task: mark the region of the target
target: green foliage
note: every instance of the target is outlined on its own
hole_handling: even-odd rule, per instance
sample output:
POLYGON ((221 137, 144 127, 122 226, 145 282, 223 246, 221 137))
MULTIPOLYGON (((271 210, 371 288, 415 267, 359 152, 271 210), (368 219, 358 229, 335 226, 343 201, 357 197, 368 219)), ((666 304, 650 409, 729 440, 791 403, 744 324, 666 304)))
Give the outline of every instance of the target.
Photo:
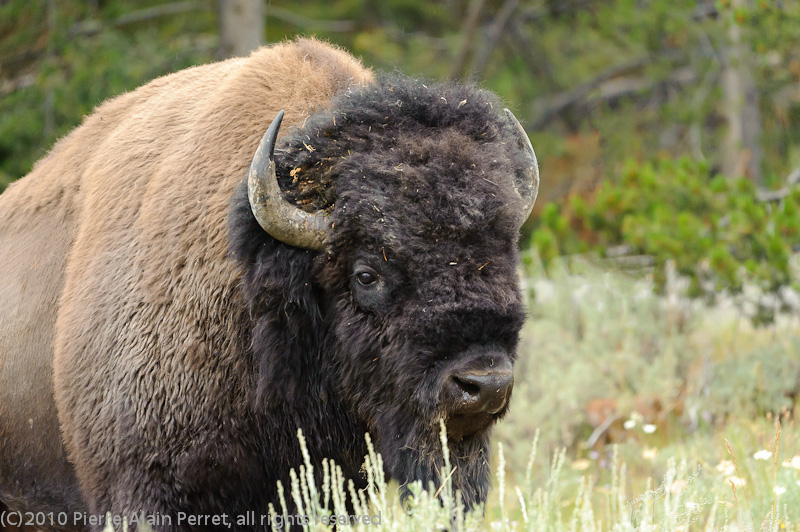
POLYGON ((689 279, 688 295, 712 297, 721 291, 741 292, 745 282, 752 282, 767 292, 777 293, 783 288, 791 286, 790 261, 793 247, 800 245, 800 191, 794 191, 778 203, 758 201, 753 183, 744 179, 728 180, 720 176, 712 176, 706 163, 681 158, 677 160, 662 160, 655 164, 627 163, 616 181, 604 181, 589 197, 573 196, 564 208, 551 202, 543 209, 538 228, 532 233, 531 242, 546 263, 559 255, 593 251, 605 257, 611 248, 626 246, 628 254, 650 256, 654 263, 653 276, 658 290, 663 291, 667 282, 667 265, 673 265, 678 274, 689 279))
POLYGON ((103 11, 95 14, 83 3, 54 3, 49 22, 47 1, 35 0, 28 2, 12 2, 0 6, 0 50, 0 69, 13 69, 17 76, 8 90, 3 87, 0 78, 0 191, 11 181, 25 174, 56 140, 70 131, 96 106, 106 99, 133 89, 156 77, 213 59, 217 40, 216 34, 197 31, 204 27, 213 30, 215 17, 209 12, 187 20, 173 17, 156 26, 142 25, 120 29, 114 26, 113 17, 143 3, 120 0, 105 2, 103 11), (19 25, 4 26, 16 19, 19 25))

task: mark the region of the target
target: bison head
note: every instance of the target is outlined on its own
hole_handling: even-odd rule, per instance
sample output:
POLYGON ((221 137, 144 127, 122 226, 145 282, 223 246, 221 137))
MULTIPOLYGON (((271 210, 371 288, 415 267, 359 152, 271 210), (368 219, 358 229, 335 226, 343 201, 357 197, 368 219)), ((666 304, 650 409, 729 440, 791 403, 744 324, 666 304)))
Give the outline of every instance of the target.
MULTIPOLYGON (((512 369, 524 313, 516 272, 518 230, 532 208, 538 186, 536 158, 525 133, 510 112, 503 113, 494 94, 459 84, 429 85, 402 78, 384 78, 377 83, 339 95, 328 110, 317 112, 275 144, 281 115, 272 123, 251 165, 248 187, 248 212, 238 203, 239 215, 232 217, 234 252, 245 264, 245 287, 254 316, 253 350, 261 350, 261 395, 268 397, 266 408, 278 400, 272 390, 289 388, 322 398, 313 411, 340 405, 339 423, 369 429, 392 477, 402 484, 416 480, 437 482, 441 468, 438 420, 445 419, 454 470, 453 480, 468 505, 484 500, 489 482, 488 454, 491 425, 507 411, 513 383, 512 369), (262 236, 252 236, 253 220, 257 220, 262 236)), ((362 437, 341 426, 334 433, 352 439, 362 437)), ((352 441, 341 441, 341 448, 354 449, 352 441)))

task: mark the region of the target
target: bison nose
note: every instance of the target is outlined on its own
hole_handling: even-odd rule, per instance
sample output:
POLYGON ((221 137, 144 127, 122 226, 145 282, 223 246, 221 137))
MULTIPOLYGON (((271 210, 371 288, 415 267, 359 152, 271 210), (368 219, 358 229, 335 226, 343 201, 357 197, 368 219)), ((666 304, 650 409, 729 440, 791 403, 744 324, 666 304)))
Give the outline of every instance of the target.
POLYGON ((504 409, 508 403, 513 385, 512 363, 509 357, 504 353, 485 353, 466 365, 451 370, 445 379, 440 395, 442 412, 444 414, 448 436, 457 440, 484 430, 493 422, 504 409), (479 365, 474 364, 480 361, 479 365))
POLYGON ((450 412, 453 415, 476 414, 485 413, 493 415, 502 410, 506 403, 513 384, 513 375, 510 368, 497 371, 487 372, 480 372, 472 371, 455 374, 450 377, 448 384, 451 389, 451 395, 456 399, 450 412))

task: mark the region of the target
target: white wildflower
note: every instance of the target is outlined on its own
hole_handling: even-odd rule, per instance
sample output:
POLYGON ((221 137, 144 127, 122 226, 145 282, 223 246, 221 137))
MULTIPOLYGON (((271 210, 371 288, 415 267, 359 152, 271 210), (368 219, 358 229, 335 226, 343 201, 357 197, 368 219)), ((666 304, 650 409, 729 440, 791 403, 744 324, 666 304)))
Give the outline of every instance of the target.
POLYGON ((587 470, 591 466, 591 462, 587 459, 578 459, 573 462, 571 466, 573 470, 583 471, 587 470))
POLYGON ((772 456, 772 452, 768 450, 761 450, 755 453, 754 452, 753 458, 756 460, 769 460, 772 456))
POLYGON ((731 461, 727 460, 722 460, 715 468, 725 476, 732 476, 735 472, 735 466, 731 461))
POLYGON ((782 462, 783 467, 791 468, 796 470, 800 470, 800 455, 796 455, 790 459, 788 459, 782 462))

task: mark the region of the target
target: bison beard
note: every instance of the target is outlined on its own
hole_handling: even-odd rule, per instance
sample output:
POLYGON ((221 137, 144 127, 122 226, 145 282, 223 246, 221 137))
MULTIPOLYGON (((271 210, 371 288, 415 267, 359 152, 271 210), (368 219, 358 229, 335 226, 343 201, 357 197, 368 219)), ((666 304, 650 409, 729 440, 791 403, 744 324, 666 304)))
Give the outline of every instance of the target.
POLYGON ((517 274, 517 237, 536 195, 539 172, 527 138, 493 93, 468 85, 425 83, 396 75, 375 77, 345 53, 313 40, 300 40, 256 51, 252 56, 176 73, 103 105, 21 180, 0 196, 0 241, 0 269, 9 273, 0 294, 12 298, 0 322, 0 382, 17 388, 0 388, 0 501, 17 510, 103 513, 200 514, 262 512, 277 499, 276 480, 288 485, 288 469, 302 462, 295 431, 303 429, 313 463, 332 457, 361 488, 366 431, 371 434, 389 475, 404 487, 416 480, 438 484, 442 465, 438 423, 446 420, 454 482, 468 507, 485 500, 489 486, 490 427, 508 410, 518 338, 524 315, 517 274), (284 198, 301 220, 306 212, 327 227, 320 238, 291 242, 268 233, 248 192, 250 162, 259 180, 274 170, 284 198), (287 117, 269 164, 253 155, 266 126, 283 107, 287 117), (31 334, 26 324, 35 322, 43 332, 36 342, 11 344, 9 339, 31 334), (35 381, 44 372, 54 378, 29 391, 15 383, 35 381), (44 444, 30 444, 32 426, 49 436, 44 444), (16 257, 2 251, 31 247, 37 256, 16 257), (50 229, 42 212, 61 221, 50 229), (28 281, 35 267, 47 273, 28 281))

